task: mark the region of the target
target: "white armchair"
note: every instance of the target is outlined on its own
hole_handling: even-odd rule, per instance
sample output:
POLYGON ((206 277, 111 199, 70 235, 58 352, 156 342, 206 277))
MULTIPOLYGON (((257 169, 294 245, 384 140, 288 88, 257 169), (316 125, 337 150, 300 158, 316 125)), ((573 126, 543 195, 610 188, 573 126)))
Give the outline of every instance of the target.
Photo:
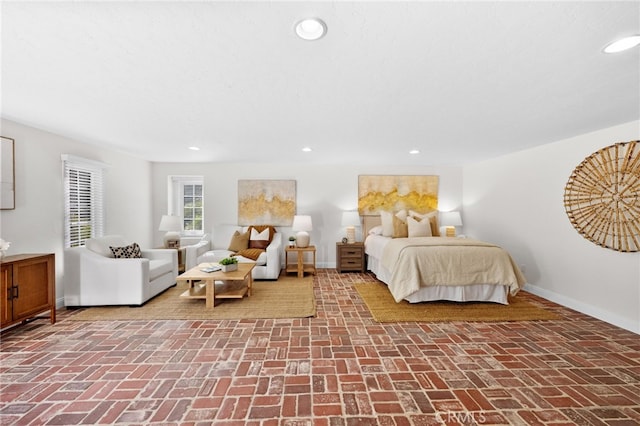
POLYGON ((87 240, 85 246, 65 249, 64 256, 64 297, 66 306, 141 305, 153 297, 175 284, 178 273, 177 251, 172 249, 155 249, 141 250, 142 258, 114 258, 109 247, 122 247, 132 244, 121 236, 113 235, 87 240))
MULTIPOLYGON (((217 262, 223 258, 233 254, 228 249, 230 242, 235 231, 245 232, 248 228, 244 228, 234 225, 216 225, 208 240, 205 238, 196 244, 185 247, 185 266, 187 270, 202 263, 217 262)), ((273 280, 277 280, 280 274, 282 267, 282 254, 283 250, 282 243, 282 232, 276 232, 271 242, 262 255, 257 259, 256 264, 252 271, 252 279, 273 280)), ((254 262, 254 260, 248 259, 241 256, 237 256, 240 262, 254 262)))

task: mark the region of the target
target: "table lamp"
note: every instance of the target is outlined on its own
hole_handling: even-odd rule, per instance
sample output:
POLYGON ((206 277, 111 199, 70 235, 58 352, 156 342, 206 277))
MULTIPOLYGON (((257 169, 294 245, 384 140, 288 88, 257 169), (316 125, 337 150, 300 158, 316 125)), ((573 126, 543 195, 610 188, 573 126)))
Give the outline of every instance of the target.
POLYGON ((360 216, 358 211, 344 211, 342 214, 342 220, 341 225, 346 228, 347 243, 352 244, 356 242, 356 234, 355 227, 360 225, 360 216))
POLYGON ((304 248, 309 247, 310 237, 308 232, 312 230, 312 221, 311 216, 305 215, 295 215, 293 221, 292 228, 294 231, 298 231, 296 235, 296 243, 297 247, 304 248))
POLYGON ((182 229, 182 221, 179 216, 167 215, 163 215, 160 223, 159 230, 162 231, 167 231, 164 237, 164 248, 180 248, 180 232, 182 229))
POLYGON ((462 226, 461 214, 457 211, 452 211, 450 212, 443 212, 441 215, 441 220, 442 226, 444 226, 446 230, 446 237, 456 237, 456 226, 462 226))

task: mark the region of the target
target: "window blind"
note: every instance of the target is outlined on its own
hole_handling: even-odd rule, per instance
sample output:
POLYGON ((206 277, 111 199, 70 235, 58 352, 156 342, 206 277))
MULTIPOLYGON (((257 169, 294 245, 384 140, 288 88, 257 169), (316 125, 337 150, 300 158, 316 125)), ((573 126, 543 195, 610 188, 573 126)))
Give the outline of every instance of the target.
POLYGON ((63 155, 64 173, 65 219, 65 247, 73 247, 82 246, 87 239, 104 235, 104 195, 103 184, 104 164, 94 161, 68 155, 63 155))

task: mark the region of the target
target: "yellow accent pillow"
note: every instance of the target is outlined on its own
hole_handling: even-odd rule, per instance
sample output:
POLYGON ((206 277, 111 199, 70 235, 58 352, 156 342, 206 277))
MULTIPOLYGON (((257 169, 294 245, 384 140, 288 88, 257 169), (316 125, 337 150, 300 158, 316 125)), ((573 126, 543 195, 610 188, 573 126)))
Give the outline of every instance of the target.
POLYGON ((392 238, 407 238, 408 236, 408 227, 407 223, 403 221, 395 215, 392 217, 393 225, 393 231, 392 238))
POLYGON ((394 229, 393 231, 394 218, 398 218, 402 221, 406 221, 407 215, 407 211, 403 209, 395 213, 384 211, 379 211, 380 215, 382 228, 382 235, 388 237, 393 237, 394 229))
POLYGON ((249 232, 241 233, 236 230, 232 236, 231 241, 228 248, 229 251, 236 252, 247 249, 249 244, 249 236, 250 236, 249 232))

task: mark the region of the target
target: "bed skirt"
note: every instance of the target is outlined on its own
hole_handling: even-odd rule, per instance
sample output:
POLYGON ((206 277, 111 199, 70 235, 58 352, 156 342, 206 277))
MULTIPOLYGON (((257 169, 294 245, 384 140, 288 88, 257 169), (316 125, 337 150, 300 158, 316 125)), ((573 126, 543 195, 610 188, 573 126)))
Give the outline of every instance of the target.
MULTIPOLYGON (((474 285, 454 286, 436 286, 422 287, 416 292, 403 299, 411 303, 416 303, 426 301, 446 300, 463 302, 474 301, 482 301, 493 302, 507 305, 509 286, 486 284, 472 284, 474 285)), ((367 263, 368 270, 374 273, 378 279, 388 285, 391 277, 391 272, 384 267, 379 259, 369 255, 367 263)))

